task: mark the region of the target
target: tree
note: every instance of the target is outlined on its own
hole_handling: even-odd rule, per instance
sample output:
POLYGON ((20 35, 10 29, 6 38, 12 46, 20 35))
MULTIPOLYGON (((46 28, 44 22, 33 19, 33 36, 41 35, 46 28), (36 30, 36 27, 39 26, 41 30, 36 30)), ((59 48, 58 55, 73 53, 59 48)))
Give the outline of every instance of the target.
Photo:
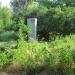
MULTIPOLYGON (((75 5, 75 0, 27 0, 27 1, 25 0, 25 2, 22 7, 22 9, 20 9, 19 5, 18 7, 19 3, 21 6, 20 1, 21 0, 14 0, 20 2, 16 4, 16 5, 20 11, 15 14, 17 15, 13 15, 18 19, 14 21, 16 21, 17 22, 19 18, 20 17, 22 16, 23 18, 24 16, 25 22, 27 18, 30 17, 37 17, 38 19, 38 27, 37 31, 38 29, 38 33, 40 36, 41 34, 43 38, 45 36, 48 40, 49 36, 49 33, 52 33, 52 35, 56 34, 57 36, 58 32, 60 34, 64 34, 66 35, 71 33, 75 33, 75 21, 74 23, 75 17, 75 9, 74 5, 75 7, 74 3, 75 5)), ((14 5, 13 8, 15 8, 14 5)))
POLYGON ((18 12, 22 13, 25 8, 28 4, 30 2, 35 1, 33 0, 11 0, 11 5, 13 9, 14 13, 18 12))
POLYGON ((12 21, 12 14, 10 9, 6 8, 0 8, 0 30, 3 30, 4 27, 6 29, 11 27, 12 21))
POLYGON ((68 6, 75 6, 75 0, 57 0, 56 3, 58 5, 60 5, 65 6, 63 5, 68 6))

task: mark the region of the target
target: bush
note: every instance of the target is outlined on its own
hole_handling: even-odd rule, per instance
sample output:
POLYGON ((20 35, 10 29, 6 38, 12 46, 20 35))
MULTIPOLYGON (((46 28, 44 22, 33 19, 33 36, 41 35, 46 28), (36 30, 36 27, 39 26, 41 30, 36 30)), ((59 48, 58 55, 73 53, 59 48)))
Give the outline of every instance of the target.
POLYGON ((61 37, 56 37, 56 39, 55 40, 51 42, 51 46, 55 48, 56 49, 64 48, 68 48, 72 50, 73 49, 75 49, 75 41, 74 43, 75 39, 75 35, 71 34, 73 35, 67 35, 63 37, 59 36, 61 37))
POLYGON ((4 29, 10 29, 10 28, 12 24, 12 13, 10 9, 3 7, 5 8, 1 8, 0 6, 0 31, 2 31, 4 29))
MULTIPOLYGON (((23 66, 24 64, 24 68, 30 67, 31 69, 31 67, 36 68, 37 66, 44 65, 44 64, 49 66, 50 67, 54 67, 58 65, 63 63, 64 64, 68 64, 66 63, 71 64, 73 63, 72 49, 74 46, 71 47, 71 44, 69 42, 74 39, 74 37, 73 39, 74 35, 70 36, 72 35, 69 36, 64 37, 66 38, 61 39, 57 39, 50 44, 49 43, 45 43, 31 42, 26 42, 23 40, 19 40, 18 45, 18 47, 14 54, 14 60, 15 58, 14 62, 18 62, 17 61, 21 63, 23 66)), ((73 41, 72 42, 74 45, 73 41)))
POLYGON ((45 44, 36 42, 36 44, 31 42, 29 43, 23 41, 19 41, 17 50, 14 52, 14 57, 13 55, 14 59, 14 62, 18 62, 22 64, 23 66, 23 68, 27 69, 30 68, 28 69, 34 68, 38 68, 36 67, 44 65, 44 52, 46 49, 46 48, 45 44))
POLYGON ((13 58, 12 54, 13 55, 12 53, 14 52, 10 50, 12 49, 6 48, 4 48, 4 51, 1 47, 0 49, 0 70, 6 67, 8 67, 12 62, 13 58))
POLYGON ((73 50, 72 50, 74 46, 70 45, 73 44, 74 44, 74 38, 75 40, 74 36, 75 37, 74 35, 69 35, 71 36, 67 36, 63 38, 63 37, 59 39, 55 39, 57 40, 50 42, 52 43, 47 42, 49 43, 45 42, 36 42, 38 41, 32 42, 27 42, 23 40, 25 39, 21 38, 19 39, 17 43, 17 46, 15 48, 11 48, 10 50, 10 47, 3 51, 2 51, 1 55, 2 55, 0 59, 1 67, 6 66, 4 65, 11 64, 8 66, 13 65, 14 65, 14 66, 22 68, 22 69, 27 71, 37 69, 38 71, 38 68, 44 67, 44 68, 49 70, 50 71, 52 69, 56 70, 59 69, 64 70, 62 69, 67 69, 67 71, 65 71, 71 73, 72 65, 74 62, 74 52, 72 55, 72 51, 75 51, 73 50))
POLYGON ((75 45, 75 41, 74 43, 75 39, 75 35, 66 35, 68 36, 58 38, 58 37, 54 40, 56 41, 51 42, 51 45, 50 46, 57 50, 59 55, 59 59, 61 63, 67 63, 71 64, 74 63, 75 57, 74 58, 75 45))
POLYGON ((14 41, 18 39, 18 35, 13 31, 3 31, 5 32, 1 32, 0 35, 0 41, 14 41))

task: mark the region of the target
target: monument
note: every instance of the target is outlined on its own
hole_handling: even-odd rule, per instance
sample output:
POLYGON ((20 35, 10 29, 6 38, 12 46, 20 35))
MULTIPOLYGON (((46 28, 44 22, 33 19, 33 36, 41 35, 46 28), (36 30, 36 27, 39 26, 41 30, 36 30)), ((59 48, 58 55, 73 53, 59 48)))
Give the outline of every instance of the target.
POLYGON ((29 25, 31 27, 32 31, 29 35, 28 33, 28 39, 31 40, 36 40, 37 38, 37 18, 28 18, 27 21, 27 25, 29 25))

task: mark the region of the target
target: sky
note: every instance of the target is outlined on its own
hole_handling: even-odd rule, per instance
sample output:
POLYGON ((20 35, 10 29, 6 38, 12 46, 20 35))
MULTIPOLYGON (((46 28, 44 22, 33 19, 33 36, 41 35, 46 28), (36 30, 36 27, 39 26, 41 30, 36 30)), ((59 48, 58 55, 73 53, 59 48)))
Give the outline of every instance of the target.
POLYGON ((0 1, 2 4, 2 6, 5 6, 10 7, 10 0, 0 0, 0 1))

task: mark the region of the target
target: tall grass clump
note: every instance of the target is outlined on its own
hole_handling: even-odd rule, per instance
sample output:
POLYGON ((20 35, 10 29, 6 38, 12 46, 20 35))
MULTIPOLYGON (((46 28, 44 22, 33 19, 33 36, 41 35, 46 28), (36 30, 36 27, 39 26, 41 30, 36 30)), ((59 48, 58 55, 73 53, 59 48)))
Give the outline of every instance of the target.
POLYGON ((28 69, 34 68, 38 68, 36 67, 44 65, 44 53, 46 49, 45 43, 40 43, 36 42, 35 44, 35 42, 31 42, 19 41, 18 43, 18 47, 15 51, 14 56, 14 62, 20 62, 18 63, 22 64, 23 68, 25 69, 29 68, 28 69))
POLYGON ((75 35, 68 35, 64 37, 59 37, 61 38, 57 37, 56 38, 54 41, 52 41, 50 45, 55 48, 57 49, 58 48, 62 48, 69 47, 70 49, 74 49, 75 47, 75 35))
POLYGON ((18 39, 16 47, 14 48, 11 47, 7 48, 7 50, 0 54, 0 66, 2 67, 6 64, 8 64, 10 67, 11 65, 15 67, 12 68, 15 68, 16 67, 16 69, 14 71, 18 68, 17 67, 20 68, 20 70, 23 70, 29 72, 36 69, 36 73, 39 69, 40 71, 40 68, 46 69, 46 70, 49 74, 50 75, 50 74, 53 69, 53 73, 55 72, 56 74, 59 70, 61 73, 62 74, 68 75, 72 74, 72 66, 74 63, 75 56, 74 51, 75 51, 74 48, 75 42, 74 42, 75 40, 74 35, 67 36, 65 37, 57 38, 53 41, 49 43, 50 42, 46 43, 48 42, 40 42, 34 41, 36 42, 32 41, 34 42, 30 41, 25 41, 23 37, 22 33, 20 33, 20 38, 18 39))
POLYGON ((58 37, 53 41, 51 42, 50 46, 55 49, 56 49, 56 50, 55 54, 59 57, 57 59, 58 61, 58 65, 57 63, 58 66, 57 67, 61 68, 62 72, 66 72, 67 75, 70 75, 72 72, 72 68, 73 66, 72 65, 74 64, 75 56, 75 35, 66 35, 68 36, 58 38, 58 37))

